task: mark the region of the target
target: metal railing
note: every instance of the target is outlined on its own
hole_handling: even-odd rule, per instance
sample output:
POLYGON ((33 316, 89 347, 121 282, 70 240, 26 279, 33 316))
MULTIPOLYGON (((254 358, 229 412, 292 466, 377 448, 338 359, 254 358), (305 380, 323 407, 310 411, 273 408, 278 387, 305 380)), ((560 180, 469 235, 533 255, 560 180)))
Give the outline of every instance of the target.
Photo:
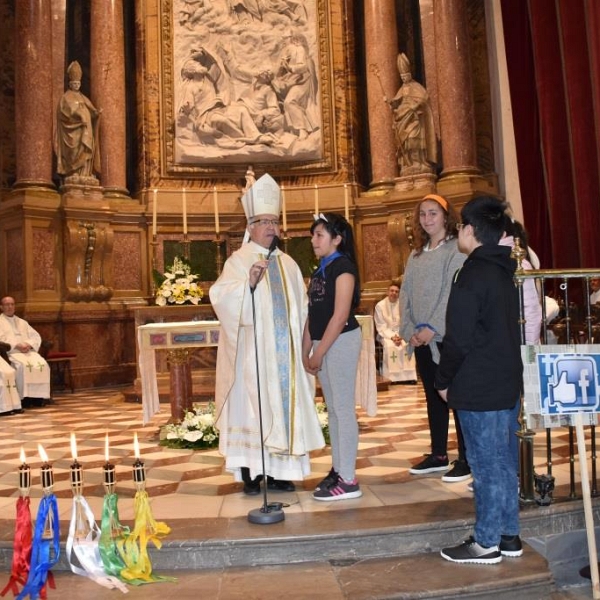
MULTIPOLYGON (((551 342, 573 346, 573 352, 578 344, 600 343, 600 305, 590 304, 591 279, 600 278, 600 269, 544 270, 523 270, 518 267, 515 277, 521 303, 520 322, 522 343, 525 344, 525 315, 523 299, 523 285, 526 280, 533 279, 540 294, 542 305, 542 323, 539 347, 535 345, 536 352, 543 351, 543 347, 551 342), (558 317, 549 322, 547 312, 547 296, 551 296, 558 302, 560 311, 558 317)), ((519 458, 520 498, 523 503, 549 504, 552 500, 552 493, 554 489, 553 464, 554 460, 552 430, 557 428, 545 427, 546 465, 547 473, 541 474, 534 471, 534 442, 540 438, 531 426, 533 417, 527 414, 522 400, 519 437, 519 458)), ((587 446, 591 452, 591 496, 598 496, 597 478, 596 425, 589 425, 586 429, 587 446)), ((565 429, 568 435, 569 465, 569 498, 577 498, 575 471, 575 427, 569 424, 565 429)), ((514 256, 520 266, 524 253, 515 238, 514 256)))

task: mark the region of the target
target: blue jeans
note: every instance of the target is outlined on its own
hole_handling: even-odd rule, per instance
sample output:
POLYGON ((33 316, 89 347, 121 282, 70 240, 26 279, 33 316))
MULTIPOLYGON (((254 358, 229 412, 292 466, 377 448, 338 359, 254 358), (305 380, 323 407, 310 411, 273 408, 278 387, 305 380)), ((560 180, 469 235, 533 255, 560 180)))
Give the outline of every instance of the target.
POLYGON ((477 411, 457 410, 462 427, 468 454, 468 459, 475 482, 474 490, 476 514, 474 537, 479 544, 487 548, 500 544, 501 535, 519 535, 519 503, 515 460, 511 448, 511 441, 514 434, 514 409, 495 411, 477 411))

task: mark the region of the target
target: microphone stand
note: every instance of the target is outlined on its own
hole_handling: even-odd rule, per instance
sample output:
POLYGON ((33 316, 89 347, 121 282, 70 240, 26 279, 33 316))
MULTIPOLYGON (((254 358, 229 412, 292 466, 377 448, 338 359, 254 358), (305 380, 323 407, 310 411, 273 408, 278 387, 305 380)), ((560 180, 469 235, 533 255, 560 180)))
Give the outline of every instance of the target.
MULTIPOLYGON (((267 491, 267 478, 265 462, 265 455, 262 408, 260 377, 259 371, 258 352, 256 322, 255 299, 254 294, 256 287, 251 287, 251 295, 255 356, 257 383, 258 398, 259 420, 263 482, 263 504, 261 508, 250 510, 247 516, 249 522, 256 524, 270 524, 280 522, 285 519, 285 514, 280 503, 277 503, 269 505, 267 491)), ((272 251, 271 248, 266 258, 269 259, 272 251)))

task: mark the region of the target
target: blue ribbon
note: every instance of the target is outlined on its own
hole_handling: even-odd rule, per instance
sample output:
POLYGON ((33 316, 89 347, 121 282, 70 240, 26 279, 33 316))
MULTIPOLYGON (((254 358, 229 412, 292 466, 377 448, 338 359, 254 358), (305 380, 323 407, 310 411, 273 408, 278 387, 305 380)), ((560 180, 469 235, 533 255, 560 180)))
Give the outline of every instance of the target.
POLYGON ((334 253, 328 256, 321 259, 318 269, 315 271, 314 276, 319 276, 317 275, 322 274, 323 279, 325 279, 325 269, 329 264, 342 255, 339 251, 335 251, 334 253))
POLYGON ((17 600, 21 600, 29 596, 33 600, 37 600, 47 580, 49 571, 58 561, 60 552, 59 539, 60 535, 58 510, 56 496, 52 494, 42 496, 38 510, 32 545, 30 569, 27 581, 17 600), (46 524, 49 519, 51 537, 46 535, 46 524))

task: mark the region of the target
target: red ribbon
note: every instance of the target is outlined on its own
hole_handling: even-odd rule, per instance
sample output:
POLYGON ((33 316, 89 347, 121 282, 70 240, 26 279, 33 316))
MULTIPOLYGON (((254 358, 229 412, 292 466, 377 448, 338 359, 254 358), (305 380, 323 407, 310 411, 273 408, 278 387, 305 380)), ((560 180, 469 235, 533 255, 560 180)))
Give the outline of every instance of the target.
POLYGON ((32 547, 32 524, 30 508, 30 496, 18 497, 16 509, 15 533, 13 547, 13 555, 10 578, 6 586, 0 593, 1 596, 5 596, 8 591, 12 591, 15 596, 19 594, 19 589, 18 584, 24 586, 27 580, 30 568, 31 553, 32 547))

